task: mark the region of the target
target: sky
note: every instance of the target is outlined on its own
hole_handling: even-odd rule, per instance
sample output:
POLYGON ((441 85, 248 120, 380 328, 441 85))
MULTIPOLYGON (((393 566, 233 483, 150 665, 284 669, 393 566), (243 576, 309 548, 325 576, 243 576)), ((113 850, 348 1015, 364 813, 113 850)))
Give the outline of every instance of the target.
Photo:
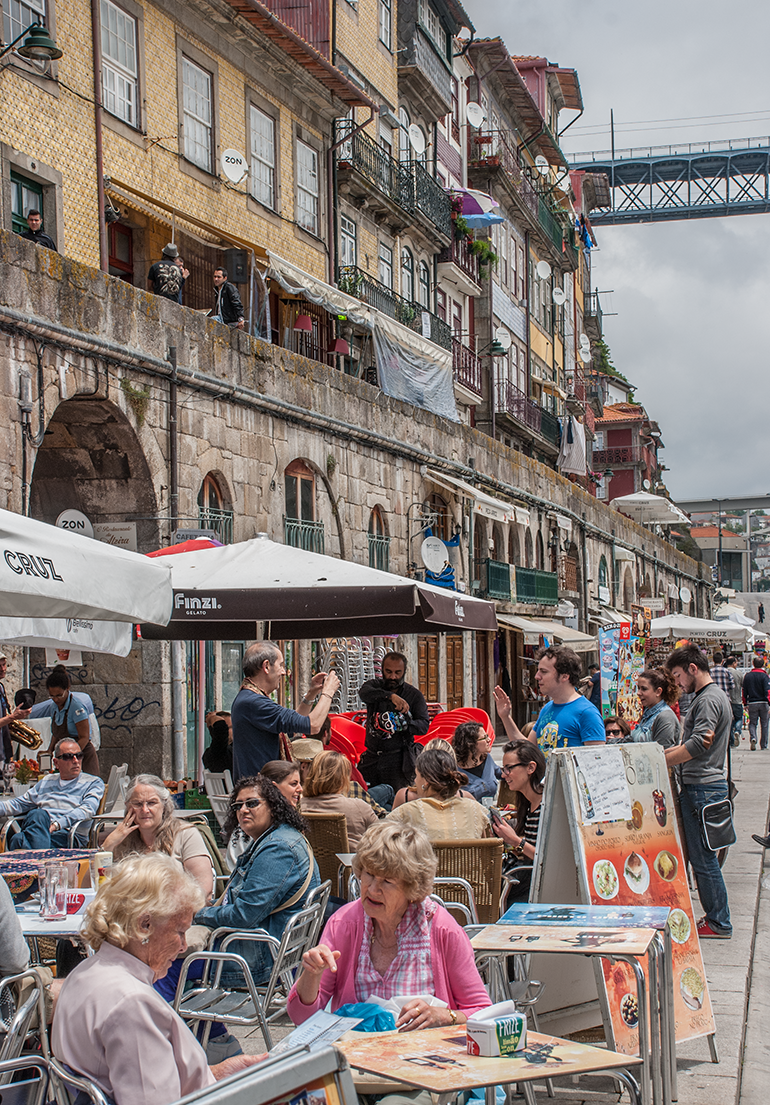
MULTIPOLYGON (((770 428, 770 387, 768 381, 770 310, 770 214, 616 227, 597 227, 598 248, 593 255, 593 288, 613 294, 601 296, 602 310, 618 314, 605 319, 604 330, 614 363, 637 387, 636 397, 661 426, 665 483, 674 499, 770 493, 770 475, 765 438, 770 428)), ((767 44, 770 39, 770 5, 754 0, 734 0, 728 5, 711 0, 647 0, 642 4, 610 0, 462 0, 479 37, 501 36, 512 54, 537 55, 578 71, 586 111, 561 140, 565 154, 609 149, 609 110, 614 110, 616 148, 770 135, 770 68, 767 63, 767 44)), ((574 115, 565 109, 559 120, 562 128, 574 115)))

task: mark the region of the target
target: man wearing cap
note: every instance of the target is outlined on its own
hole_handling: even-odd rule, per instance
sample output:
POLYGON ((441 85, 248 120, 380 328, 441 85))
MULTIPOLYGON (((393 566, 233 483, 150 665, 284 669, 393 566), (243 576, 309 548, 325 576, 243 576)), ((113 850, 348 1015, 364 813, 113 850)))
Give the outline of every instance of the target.
MULTIPOLYGON (((389 785, 374 786, 368 790, 355 780, 351 778, 346 797, 362 799, 371 807, 379 818, 384 818, 391 809, 394 797, 394 791, 389 785)), ((300 780, 303 785, 311 764, 316 757, 325 749, 325 745, 320 740, 310 739, 299 739, 291 742, 291 747, 293 758, 298 764, 300 772, 300 780)))
POLYGON ((180 293, 185 280, 184 273, 175 261, 178 256, 178 249, 175 244, 169 243, 162 249, 162 258, 151 266, 148 273, 148 285, 155 295, 178 302, 180 293))
POLYGON ((12 745, 10 731, 8 727, 11 721, 24 719, 29 716, 30 710, 19 706, 11 710, 3 683, 7 670, 7 657, 4 653, 0 653, 0 764, 12 760, 12 745))

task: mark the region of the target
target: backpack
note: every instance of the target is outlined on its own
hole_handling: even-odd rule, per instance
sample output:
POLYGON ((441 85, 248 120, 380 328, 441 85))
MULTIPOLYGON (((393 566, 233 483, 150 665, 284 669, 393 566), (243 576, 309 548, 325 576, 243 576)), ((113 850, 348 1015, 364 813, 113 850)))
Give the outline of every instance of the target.
POLYGON ((176 300, 183 284, 182 270, 173 262, 163 260, 157 263, 154 277, 155 289, 155 294, 171 299, 176 300))

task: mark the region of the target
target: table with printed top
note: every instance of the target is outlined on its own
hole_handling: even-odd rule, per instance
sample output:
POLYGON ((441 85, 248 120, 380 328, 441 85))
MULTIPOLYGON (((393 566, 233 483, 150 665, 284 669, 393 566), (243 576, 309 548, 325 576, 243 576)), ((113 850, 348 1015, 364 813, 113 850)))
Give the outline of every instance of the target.
MULTIPOLYGON (((668 907, 623 907, 524 903, 511 906, 498 922, 485 928, 471 940, 477 958, 505 959, 510 955, 525 955, 533 952, 576 954, 629 964, 634 975, 637 993, 628 990, 620 998, 620 1013, 624 1022, 636 1035, 634 1051, 638 1050, 641 1057, 641 1092, 644 1105, 669 1105, 676 1093, 672 1079, 673 1014, 670 996, 670 949, 667 924, 670 912, 668 907), (641 961, 647 959, 648 987, 641 961)), ((504 969, 491 972, 494 984, 493 1001, 506 1000, 504 981, 506 974, 504 969)))

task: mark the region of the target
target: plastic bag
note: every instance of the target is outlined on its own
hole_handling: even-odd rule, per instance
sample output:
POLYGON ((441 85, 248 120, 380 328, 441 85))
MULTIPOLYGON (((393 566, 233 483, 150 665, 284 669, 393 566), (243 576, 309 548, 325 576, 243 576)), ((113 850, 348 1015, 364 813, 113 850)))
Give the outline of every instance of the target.
POLYGON ((369 1002, 362 1002, 358 1003, 348 1003, 335 1010, 335 1014, 342 1017, 361 1018, 360 1023, 351 1031, 364 1032, 382 1032, 395 1030, 396 1025, 393 1013, 369 1002))

